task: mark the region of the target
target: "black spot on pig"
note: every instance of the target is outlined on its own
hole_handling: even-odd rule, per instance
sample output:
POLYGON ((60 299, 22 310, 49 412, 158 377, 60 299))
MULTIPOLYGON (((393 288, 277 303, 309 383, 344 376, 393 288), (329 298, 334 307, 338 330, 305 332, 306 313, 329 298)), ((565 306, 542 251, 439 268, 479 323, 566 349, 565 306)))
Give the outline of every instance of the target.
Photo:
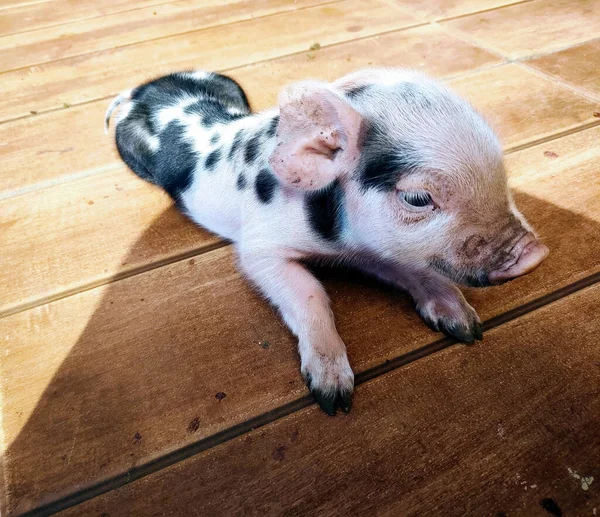
POLYGON ((215 98, 224 101, 229 105, 250 114, 250 106, 246 94, 236 81, 225 75, 221 74, 211 73, 209 79, 203 79, 203 85, 207 93, 215 98))
POLYGON ((260 145, 260 134, 254 136, 247 142, 244 155, 245 162, 250 165, 255 161, 259 151, 260 145))
POLYGON ((199 156, 193 149, 192 145, 186 140, 185 135, 186 127, 174 120, 160 133, 160 152, 155 153, 153 159, 153 175, 151 181, 162 187, 176 200, 190 185, 199 156))
POLYGON ((542 508, 552 515, 556 517, 560 517, 564 514, 561 509, 555 500, 551 498, 545 498, 540 501, 542 508))
POLYGON ((277 115, 270 122, 266 133, 267 137, 271 138, 272 137, 276 134, 276 130, 279 122, 279 115, 277 115))
POLYGON ((127 121, 135 122, 138 128, 142 128, 146 132, 151 135, 157 135, 157 129, 153 117, 155 111, 152 106, 146 102, 138 102, 131 105, 133 106, 130 110, 126 118, 127 121))
POLYGON ((337 180, 325 188, 316 192, 309 193, 305 198, 305 208, 311 228, 324 239, 330 241, 334 241, 339 240, 343 228, 344 210, 344 195, 342 187, 337 180))
POLYGON ((246 188, 247 182, 245 175, 242 173, 241 172, 238 176, 236 183, 236 186, 238 190, 242 190, 246 188))
POLYGON ((370 85, 360 85, 362 86, 355 87, 350 89, 346 91, 346 95, 352 99, 358 97, 368 90, 370 85))
POLYGON ((165 127, 158 137, 159 148, 156 152, 151 148, 149 139, 153 137, 136 128, 135 121, 130 121, 129 116, 125 121, 117 126, 116 136, 117 148, 123 160, 138 176, 163 188, 173 199, 177 200, 181 193, 189 187, 198 160, 198 156, 184 136, 186 128, 177 121, 173 121, 165 127))
POLYGON ((231 160, 241 145, 243 137, 243 130, 239 130, 236 134, 234 138, 227 158, 231 160))
POLYGON ((262 169, 257 176, 255 182, 255 188, 257 196, 261 202, 267 204, 272 200, 274 195, 277 188, 277 181, 268 169, 262 169))
POLYGON ((395 142, 390 136, 376 126, 370 125, 365 130, 360 166, 360 181, 364 189, 370 188, 382 191, 393 191, 400 178, 418 168, 421 162, 418 152, 406 142, 395 142))
POLYGON ((191 97, 196 97, 202 100, 214 101, 224 105, 236 108, 245 113, 250 113, 250 107, 246 95, 240 86, 232 79, 222 74, 212 73, 202 76, 195 76, 188 72, 178 72, 155 79, 135 89, 132 96, 133 99, 143 98, 156 107, 161 103, 165 106, 177 104, 181 100, 183 92, 191 97))
POLYGON ((134 173, 143 179, 156 183, 153 179, 152 166, 152 161, 153 153, 147 140, 143 135, 136 131, 135 126, 128 122, 119 124, 116 129, 116 144, 118 152, 122 159, 134 173))
POLYGON ((189 115, 195 114, 201 116, 202 124, 204 127, 209 128, 217 124, 224 124, 231 121, 234 118, 226 110, 224 105, 218 102, 204 100, 200 100, 184 108, 184 112, 189 115))
POLYGON ((219 149, 214 149, 208 156, 205 163, 205 166, 208 171, 213 171, 221 158, 221 150, 219 149))
POLYGON ((396 87, 398 92, 404 101, 409 103, 422 109, 427 109, 432 107, 433 105, 431 98, 419 86, 414 83, 409 82, 405 82, 400 84, 396 87))

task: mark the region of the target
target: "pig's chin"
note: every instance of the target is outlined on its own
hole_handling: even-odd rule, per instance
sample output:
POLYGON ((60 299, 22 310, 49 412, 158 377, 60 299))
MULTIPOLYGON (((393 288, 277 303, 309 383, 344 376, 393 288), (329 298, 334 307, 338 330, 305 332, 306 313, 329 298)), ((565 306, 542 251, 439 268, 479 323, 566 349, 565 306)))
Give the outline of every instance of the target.
POLYGON ((487 273, 481 269, 475 270, 467 268, 457 267, 445 259, 439 258, 434 258, 429 263, 430 267, 436 271, 454 282, 470 287, 485 287, 493 285, 489 280, 487 273))

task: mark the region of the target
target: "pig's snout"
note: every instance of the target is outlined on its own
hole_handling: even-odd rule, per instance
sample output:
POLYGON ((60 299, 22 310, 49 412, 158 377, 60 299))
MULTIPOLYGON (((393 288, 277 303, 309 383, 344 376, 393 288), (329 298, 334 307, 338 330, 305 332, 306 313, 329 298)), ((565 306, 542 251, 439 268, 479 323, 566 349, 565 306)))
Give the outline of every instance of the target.
POLYGON ((502 264, 498 269, 491 271, 488 275, 489 283, 496 284, 504 282, 525 274, 533 270, 547 257, 549 250, 547 247, 539 242, 533 233, 529 232, 516 242, 509 255, 509 259, 502 264))

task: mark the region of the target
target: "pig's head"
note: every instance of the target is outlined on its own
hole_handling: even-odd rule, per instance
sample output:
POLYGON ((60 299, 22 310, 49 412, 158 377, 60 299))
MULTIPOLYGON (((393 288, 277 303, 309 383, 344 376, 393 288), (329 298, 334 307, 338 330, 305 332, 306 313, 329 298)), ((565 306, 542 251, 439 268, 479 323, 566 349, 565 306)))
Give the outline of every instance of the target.
POLYGON ((298 83, 287 88, 280 97, 280 118, 275 149, 269 163, 281 182, 297 189, 318 190, 335 184, 344 192, 345 232, 350 244, 383 258, 417 269, 431 268, 457 282, 476 287, 506 281, 531 271, 547 256, 549 250, 538 241, 529 225, 515 207, 508 189, 501 147, 493 131, 478 113, 464 100, 438 82, 419 73, 396 69, 368 69, 349 75, 332 84, 313 81, 298 83))

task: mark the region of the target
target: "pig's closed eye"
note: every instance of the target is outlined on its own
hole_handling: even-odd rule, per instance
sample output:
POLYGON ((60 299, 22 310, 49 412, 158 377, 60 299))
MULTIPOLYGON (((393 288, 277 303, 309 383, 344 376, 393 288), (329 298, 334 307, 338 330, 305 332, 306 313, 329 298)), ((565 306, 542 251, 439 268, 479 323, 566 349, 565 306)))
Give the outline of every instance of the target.
POLYGON ((404 204, 410 209, 415 210, 422 211, 427 210, 431 210, 435 207, 431 196, 428 192, 424 191, 400 191, 399 196, 404 204))

